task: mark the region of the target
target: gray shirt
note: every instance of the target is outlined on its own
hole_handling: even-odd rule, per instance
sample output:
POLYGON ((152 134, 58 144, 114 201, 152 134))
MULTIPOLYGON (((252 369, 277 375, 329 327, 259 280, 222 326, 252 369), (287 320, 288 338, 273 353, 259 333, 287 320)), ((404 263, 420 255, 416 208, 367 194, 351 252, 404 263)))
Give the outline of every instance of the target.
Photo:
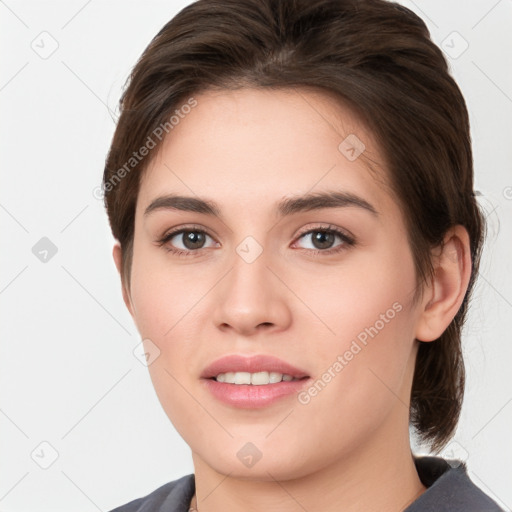
MULTIPOLYGON (((402 512, 504 512, 499 506, 470 480, 464 463, 460 461, 446 460, 441 457, 415 457, 415 464, 420 479, 427 489, 423 494, 402 512)), ((135 500, 114 509, 109 512, 187 512, 193 495, 195 491, 195 474, 190 474, 166 484, 146 496, 135 500)))

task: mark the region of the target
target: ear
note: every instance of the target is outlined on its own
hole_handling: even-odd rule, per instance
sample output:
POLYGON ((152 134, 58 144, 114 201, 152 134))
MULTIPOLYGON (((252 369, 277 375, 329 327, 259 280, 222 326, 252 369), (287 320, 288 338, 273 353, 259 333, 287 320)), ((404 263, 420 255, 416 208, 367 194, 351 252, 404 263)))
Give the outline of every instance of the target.
POLYGON ((421 311, 416 331, 416 340, 428 342, 438 339, 454 318, 461 305, 468 287, 471 271, 470 239, 466 229, 461 224, 451 228, 445 235, 442 246, 436 248, 433 252, 434 274, 430 285, 426 288, 421 305, 421 311))
POLYGON ((133 306, 132 304, 130 295, 126 285, 125 279, 123 275, 122 264, 122 250, 120 242, 116 240, 113 249, 113 258, 117 269, 119 273, 121 278, 122 292, 124 302, 132 317, 134 316, 133 306))

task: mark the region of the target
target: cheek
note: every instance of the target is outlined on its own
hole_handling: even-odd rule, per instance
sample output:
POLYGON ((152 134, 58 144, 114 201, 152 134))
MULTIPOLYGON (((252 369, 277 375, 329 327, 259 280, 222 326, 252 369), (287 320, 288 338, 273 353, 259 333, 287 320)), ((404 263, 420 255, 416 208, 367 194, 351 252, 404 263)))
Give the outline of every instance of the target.
POLYGON ((348 266, 341 271, 326 268, 312 276, 301 280, 302 286, 295 291, 304 301, 315 315, 308 318, 300 328, 301 332, 308 333, 305 343, 305 351, 314 345, 314 353, 317 358, 317 377, 321 380, 318 387, 323 390, 323 383, 328 383, 322 392, 323 398, 318 401, 328 408, 328 403, 336 403, 335 413, 344 415, 351 411, 358 417, 358 413, 366 416, 368 404, 381 404, 371 410, 376 414, 382 413, 382 409, 391 406, 401 392, 414 340, 414 312, 411 300, 415 285, 415 272, 411 256, 405 248, 403 252, 381 253, 379 257, 360 258, 352 269, 348 266))
POLYGON ((190 282, 191 267, 165 264, 165 258, 150 249, 134 249, 134 254, 131 291, 137 327, 144 344, 145 352, 158 355, 148 367, 149 374, 154 388, 163 409, 179 433, 186 439, 193 434, 197 421, 189 421, 190 416, 200 416, 200 410, 192 412, 194 404, 189 394, 190 366, 186 363, 193 360, 197 352, 198 333, 194 331, 196 309, 200 304, 208 289, 207 283, 198 279, 190 282))
POLYGON ((380 337, 395 339, 390 333, 401 332, 411 313, 411 301, 415 287, 415 273, 412 259, 406 250, 402 253, 382 252, 378 255, 369 253, 362 256, 356 255, 339 266, 318 266, 312 271, 299 270, 297 274, 290 273, 288 278, 293 284, 294 292, 308 308, 298 321, 304 323, 303 328, 307 330, 309 323, 322 337, 329 350, 336 346, 343 349, 342 345, 359 336, 363 341, 368 330, 375 331, 374 327, 383 335, 386 331, 389 335, 380 337))
POLYGON ((156 251, 151 247, 134 248, 134 254, 131 285, 131 293, 135 314, 137 326, 142 337, 154 338, 155 343, 161 344, 163 340, 172 338, 175 332, 182 331, 184 327, 190 323, 195 307, 207 293, 211 285, 212 276, 208 276, 208 271, 204 269, 197 271, 195 267, 179 264, 170 264, 163 248, 156 251))

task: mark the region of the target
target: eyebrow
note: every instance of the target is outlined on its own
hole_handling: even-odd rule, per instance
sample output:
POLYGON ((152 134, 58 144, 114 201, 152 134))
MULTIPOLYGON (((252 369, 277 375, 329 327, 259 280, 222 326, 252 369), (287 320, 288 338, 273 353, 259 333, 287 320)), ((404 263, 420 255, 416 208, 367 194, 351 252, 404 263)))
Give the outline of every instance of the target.
MULTIPOLYGON (((291 215, 296 213, 331 208, 356 207, 367 211, 375 216, 379 215, 377 210, 366 200, 352 193, 343 191, 329 191, 325 192, 320 192, 286 198, 277 203, 276 208, 277 214, 282 217, 291 215)), ((169 194, 164 196, 160 196, 155 199, 149 204, 144 213, 145 216, 157 210, 175 210, 198 213, 216 217, 223 218, 219 207, 214 201, 197 197, 169 194)))

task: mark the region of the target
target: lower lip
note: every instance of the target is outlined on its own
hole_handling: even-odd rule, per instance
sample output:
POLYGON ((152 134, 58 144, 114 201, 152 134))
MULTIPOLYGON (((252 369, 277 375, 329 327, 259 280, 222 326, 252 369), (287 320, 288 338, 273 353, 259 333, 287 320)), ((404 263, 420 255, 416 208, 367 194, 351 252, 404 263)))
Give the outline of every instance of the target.
POLYGON ((310 379, 306 378, 295 381, 283 381, 266 385, 231 384, 218 382, 214 379, 202 379, 207 389, 219 400, 224 403, 235 407, 249 409, 260 408, 268 406, 285 397, 297 394, 305 385, 310 379))

